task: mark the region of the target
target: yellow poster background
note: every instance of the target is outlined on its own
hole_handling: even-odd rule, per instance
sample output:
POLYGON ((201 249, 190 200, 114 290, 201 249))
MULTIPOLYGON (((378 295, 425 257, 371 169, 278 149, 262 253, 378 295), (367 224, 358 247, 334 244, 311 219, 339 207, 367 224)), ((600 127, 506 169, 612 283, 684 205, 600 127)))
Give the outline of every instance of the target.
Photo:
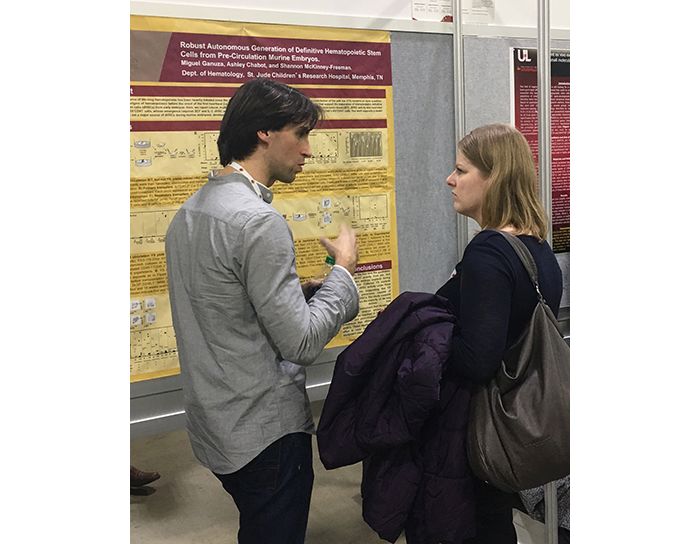
MULTIPOLYGON (((345 346, 359 336, 370 321, 398 295, 398 252, 396 231, 393 100, 392 86, 332 85, 293 85, 300 89, 363 89, 384 90, 384 97, 311 97, 324 108, 326 121, 356 120, 351 128, 317 128, 310 135, 313 157, 293 184, 275 184, 273 205, 286 219, 294 238, 298 273, 302 281, 315 276, 321 269, 326 253, 318 241, 321 236, 335 237, 342 222, 357 230, 360 259, 355 279, 360 291, 360 313, 353 321, 345 325, 327 347, 345 346), (361 124, 369 120, 385 120, 386 128, 377 128, 375 123, 361 124)), ((216 130, 169 131, 132 131, 130 135, 131 299, 131 354, 130 373, 132 382, 179 374, 177 350, 170 312, 163 240, 170 221, 180 205, 205 183, 208 170, 219 167, 216 130)), ((385 32, 131 16, 131 29, 140 31, 173 32, 300 39, 318 39, 345 42, 389 43, 389 33, 385 32)), ((231 93, 225 97, 173 96, 130 96, 130 121, 220 121, 230 96, 240 84, 131 81, 131 85, 181 87, 231 87, 231 93)), ((132 50, 132 65, 149 52, 132 50)))

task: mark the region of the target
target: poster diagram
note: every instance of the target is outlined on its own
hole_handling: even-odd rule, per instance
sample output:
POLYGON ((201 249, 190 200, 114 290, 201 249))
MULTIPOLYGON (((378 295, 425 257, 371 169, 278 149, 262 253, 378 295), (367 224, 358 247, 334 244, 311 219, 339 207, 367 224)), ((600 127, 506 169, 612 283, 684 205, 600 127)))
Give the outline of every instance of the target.
POLYGON ((393 109, 389 33, 383 32, 132 16, 130 107, 131 381, 141 381, 180 373, 170 311, 163 240, 171 219, 182 203, 205 183, 208 171, 219 167, 217 141, 220 121, 229 100, 241 84, 255 77, 268 77, 296 87, 325 109, 324 119, 309 136, 313 155, 293 184, 275 184, 273 206, 284 215, 294 238, 298 273, 302 281, 314 275, 326 256, 318 240, 321 236, 334 237, 343 222, 356 229, 362 256, 354 277, 362 295, 358 318, 345 325, 327 347, 345 346, 357 337, 372 319, 398 295, 398 253, 396 232, 393 109))

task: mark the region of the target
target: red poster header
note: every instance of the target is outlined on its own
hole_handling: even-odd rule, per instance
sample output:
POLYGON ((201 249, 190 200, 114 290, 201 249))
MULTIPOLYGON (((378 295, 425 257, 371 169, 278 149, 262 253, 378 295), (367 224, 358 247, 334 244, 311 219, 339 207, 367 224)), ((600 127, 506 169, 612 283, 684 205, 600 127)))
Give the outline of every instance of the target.
POLYGON ((382 261, 380 262, 363 263, 357 265, 355 271, 357 273, 372 272, 377 271, 388 270, 392 268, 392 261, 382 261))
POLYGON ((371 85, 388 86, 392 84, 391 79, 390 44, 386 43, 309 40, 282 38, 268 38, 180 33, 172 33, 160 76, 160 82, 193 82, 242 83, 251 79, 261 77, 270 78, 288 84, 316 84, 371 85))

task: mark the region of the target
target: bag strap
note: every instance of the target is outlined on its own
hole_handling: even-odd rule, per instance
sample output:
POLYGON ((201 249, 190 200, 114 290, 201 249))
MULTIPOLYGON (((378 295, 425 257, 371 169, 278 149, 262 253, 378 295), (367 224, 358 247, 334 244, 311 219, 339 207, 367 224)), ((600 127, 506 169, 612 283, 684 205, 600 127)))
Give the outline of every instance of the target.
POLYGON ((527 271, 534 287, 541 302, 546 303, 544 298, 539 289, 538 276, 538 271, 536 263, 531 253, 525 244, 517 237, 509 233, 501 231, 495 231, 502 235, 509 243, 513 248, 527 271))

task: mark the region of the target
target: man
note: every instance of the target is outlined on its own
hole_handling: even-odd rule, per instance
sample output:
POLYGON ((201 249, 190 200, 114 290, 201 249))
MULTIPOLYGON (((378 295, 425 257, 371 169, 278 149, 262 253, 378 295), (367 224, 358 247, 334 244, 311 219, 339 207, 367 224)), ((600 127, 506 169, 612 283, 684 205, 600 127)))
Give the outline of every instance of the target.
POLYGON ((321 109, 297 90, 271 80, 257 79, 244 84, 230 100, 222 120, 218 144, 222 169, 210 173, 208 182, 181 206, 165 235, 170 298, 182 374, 188 432, 195 457, 215 474, 240 510, 239 544, 304 543, 313 479, 311 437, 313 422, 305 386, 305 365, 311 364, 343 324, 357 316, 359 293, 352 277, 358 257, 354 231, 344 226, 335 241, 320 239, 336 264, 317 291, 307 301, 296 273, 293 239, 286 221, 270 204, 275 180, 291 184, 310 156, 309 135, 321 115, 321 109))

